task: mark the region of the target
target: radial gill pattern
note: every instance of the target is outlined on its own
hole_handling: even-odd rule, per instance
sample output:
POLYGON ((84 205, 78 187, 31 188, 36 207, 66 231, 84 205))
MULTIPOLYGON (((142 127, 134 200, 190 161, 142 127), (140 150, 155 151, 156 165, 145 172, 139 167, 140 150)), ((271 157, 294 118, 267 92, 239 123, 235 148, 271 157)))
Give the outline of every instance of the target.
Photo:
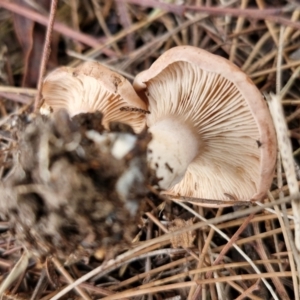
POLYGON ((260 174, 260 151, 258 142, 260 135, 258 128, 246 101, 234 83, 218 74, 211 72, 204 71, 187 62, 176 62, 166 68, 157 76, 147 83, 151 115, 147 116, 148 127, 170 114, 185 123, 190 125, 192 131, 198 132, 201 147, 197 156, 189 167, 182 182, 174 186, 170 192, 187 196, 191 196, 190 188, 185 190, 185 186, 194 186, 193 196, 219 200, 231 197, 242 200, 248 200, 256 192, 260 174), (172 65, 176 64, 176 68, 172 65))

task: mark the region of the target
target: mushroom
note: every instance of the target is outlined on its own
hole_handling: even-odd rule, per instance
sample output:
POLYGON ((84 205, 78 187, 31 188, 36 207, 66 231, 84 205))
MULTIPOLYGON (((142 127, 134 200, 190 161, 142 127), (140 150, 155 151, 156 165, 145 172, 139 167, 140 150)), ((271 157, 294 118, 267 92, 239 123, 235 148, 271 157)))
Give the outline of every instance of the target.
MULTIPOLYGON (((159 182, 159 187, 166 190, 167 194, 179 196, 192 197, 217 200, 223 200, 222 205, 226 206, 226 200, 237 200, 246 201, 262 199, 271 184, 274 170, 276 155, 276 144, 275 133, 269 112, 261 94, 249 77, 230 61, 201 49, 190 46, 179 46, 169 50, 157 59, 148 70, 144 71, 136 76, 133 85, 139 95, 148 102, 148 108, 150 112, 146 117, 146 122, 152 135, 152 139, 149 144, 147 157, 151 168, 155 169, 159 182)), ((214 206, 206 203, 200 205, 214 206)))
POLYGON ((138 96, 129 82, 122 76, 110 70, 99 63, 90 61, 84 63, 76 68, 66 67, 60 67, 49 74, 45 79, 43 84, 42 93, 44 103, 41 109, 41 113, 45 112, 54 111, 63 108, 67 110, 71 117, 77 114, 91 112, 100 111, 104 114, 103 125, 107 129, 110 121, 119 121, 131 125, 136 132, 141 131, 145 125, 145 121, 144 114, 146 109, 146 105, 138 96))

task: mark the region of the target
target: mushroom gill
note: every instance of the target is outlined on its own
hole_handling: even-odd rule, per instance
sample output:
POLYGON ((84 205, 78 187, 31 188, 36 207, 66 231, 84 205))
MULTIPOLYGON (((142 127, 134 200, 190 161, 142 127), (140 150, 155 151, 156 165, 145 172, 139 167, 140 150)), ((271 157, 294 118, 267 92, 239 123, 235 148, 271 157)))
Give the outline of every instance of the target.
POLYGON ((145 103, 138 97, 131 85, 124 77, 106 68, 99 63, 95 62, 87 62, 76 68, 62 67, 57 69, 50 73, 45 79, 43 85, 42 92, 44 103, 44 108, 49 106, 55 111, 61 108, 66 108, 71 117, 77 114, 100 111, 104 114, 103 124, 107 129, 109 122, 114 121, 122 122, 131 125, 137 133, 144 128, 145 124, 144 111, 146 107, 145 103))
POLYGON ((157 177, 161 178, 160 187, 167 190, 169 194, 209 199, 224 200, 234 199, 245 200, 262 197, 268 188, 272 179, 275 160, 276 146, 275 135, 269 113, 260 93, 247 76, 235 66, 224 58, 218 57, 203 50, 192 47, 175 47, 164 54, 147 70, 136 76, 134 85, 138 93, 146 96, 149 103, 150 114, 146 116, 148 126, 153 138, 149 145, 148 159, 151 167, 156 170, 157 177))

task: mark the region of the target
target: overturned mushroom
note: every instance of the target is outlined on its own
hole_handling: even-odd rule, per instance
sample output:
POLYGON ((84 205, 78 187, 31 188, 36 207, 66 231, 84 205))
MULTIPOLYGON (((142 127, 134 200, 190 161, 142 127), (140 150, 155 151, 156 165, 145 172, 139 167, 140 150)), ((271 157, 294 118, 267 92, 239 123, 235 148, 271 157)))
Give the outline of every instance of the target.
POLYGON ((108 69, 97 62, 86 62, 77 68, 65 67, 59 68, 50 73, 45 79, 43 84, 42 93, 44 104, 40 110, 44 112, 48 108, 55 111, 61 108, 66 108, 71 117, 80 113, 100 111, 104 114, 103 125, 107 128, 110 121, 117 121, 129 124, 138 132, 144 127, 145 123, 144 112, 146 105, 141 101, 128 81, 120 75, 108 69))
POLYGON ((139 95, 148 102, 150 114, 146 116, 148 126, 153 138, 148 147, 148 159, 151 167, 156 170, 160 187, 167 190, 169 194, 210 199, 225 200, 237 199, 247 201, 251 199, 261 199, 265 194, 271 183, 274 169, 276 153, 276 146, 275 133, 269 112, 261 94, 252 81, 237 67, 226 59, 197 48, 189 46, 179 46, 166 52, 147 70, 136 76, 134 83, 134 87, 139 95))

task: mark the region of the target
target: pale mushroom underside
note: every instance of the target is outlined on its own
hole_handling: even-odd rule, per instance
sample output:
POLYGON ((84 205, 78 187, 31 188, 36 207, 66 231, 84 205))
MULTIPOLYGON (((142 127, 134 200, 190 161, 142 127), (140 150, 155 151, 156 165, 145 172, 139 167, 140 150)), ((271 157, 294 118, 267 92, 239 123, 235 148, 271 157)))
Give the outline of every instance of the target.
POLYGON ((197 156, 189 166, 182 181, 167 191, 171 194, 217 200, 250 200, 257 192, 260 187, 261 173, 260 165, 261 161, 261 148, 265 145, 260 145, 261 134, 246 101, 234 83, 218 74, 202 70, 187 62, 177 62, 172 64, 146 83, 147 87, 147 95, 151 114, 147 115, 147 123, 149 127, 168 115, 172 115, 186 123, 193 125, 199 136, 201 147, 197 156))
POLYGON ((137 108, 131 105, 116 91, 106 88, 99 80, 84 74, 75 74, 72 68, 62 68, 56 70, 48 75, 44 82, 42 92, 43 98, 46 104, 50 106, 55 111, 62 108, 65 108, 71 116, 81 113, 100 111, 103 113, 103 124, 107 129, 109 122, 118 121, 131 125, 136 131, 140 131, 144 126, 144 114, 140 112, 129 112, 120 108, 135 109, 137 108))

